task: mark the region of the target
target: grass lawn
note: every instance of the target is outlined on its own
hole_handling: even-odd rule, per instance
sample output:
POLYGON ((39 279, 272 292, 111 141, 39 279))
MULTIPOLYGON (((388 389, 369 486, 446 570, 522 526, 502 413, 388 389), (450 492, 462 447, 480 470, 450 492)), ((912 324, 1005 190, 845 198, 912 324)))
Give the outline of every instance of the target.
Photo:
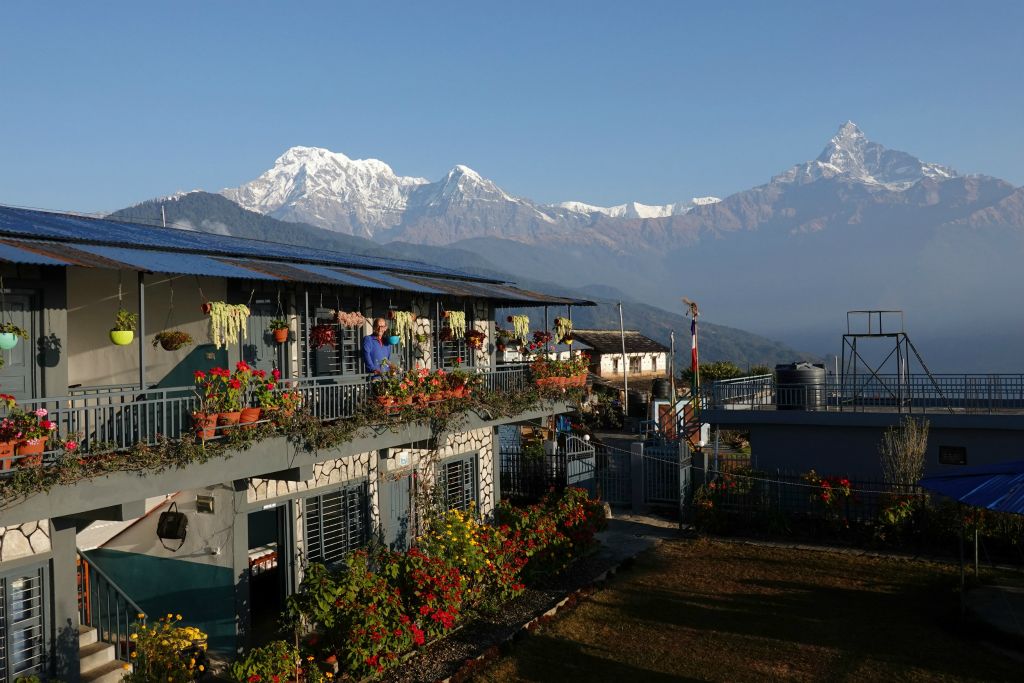
POLYGON ((779 679, 805 681, 860 680, 1023 680, 1024 666, 959 631, 956 568, 918 562, 856 557, 824 552, 768 548, 701 540, 672 540, 643 555, 632 568, 572 610, 515 644, 512 651, 473 679, 481 681, 659 681, 704 680, 733 681, 779 679))

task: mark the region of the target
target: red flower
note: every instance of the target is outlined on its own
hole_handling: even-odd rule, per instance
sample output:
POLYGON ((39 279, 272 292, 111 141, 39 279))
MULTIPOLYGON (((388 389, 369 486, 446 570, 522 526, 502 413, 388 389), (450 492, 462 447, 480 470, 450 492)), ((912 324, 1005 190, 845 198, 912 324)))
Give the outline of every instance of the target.
POLYGON ((195 372, 194 370, 194 378, 197 380, 202 380, 206 378, 206 374, 204 372, 200 370, 196 370, 195 372))
POLYGON ((248 683, 258 683, 263 679, 257 674, 252 674, 248 679, 248 683))
POLYGON ((241 384, 240 380, 236 379, 232 379, 229 383, 232 389, 236 389, 236 390, 241 388, 241 384))
POLYGON ((275 380, 279 380, 281 377, 281 372, 278 368, 274 368, 271 373, 274 379, 275 380))

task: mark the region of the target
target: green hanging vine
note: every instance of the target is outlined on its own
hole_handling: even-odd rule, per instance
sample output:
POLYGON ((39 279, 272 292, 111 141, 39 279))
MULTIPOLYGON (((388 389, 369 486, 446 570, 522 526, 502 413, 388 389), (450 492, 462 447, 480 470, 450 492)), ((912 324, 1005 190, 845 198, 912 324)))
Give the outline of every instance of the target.
POLYGON ((410 311, 391 311, 392 323, 392 334, 399 336, 406 341, 410 340, 413 330, 413 324, 415 320, 415 315, 410 311))

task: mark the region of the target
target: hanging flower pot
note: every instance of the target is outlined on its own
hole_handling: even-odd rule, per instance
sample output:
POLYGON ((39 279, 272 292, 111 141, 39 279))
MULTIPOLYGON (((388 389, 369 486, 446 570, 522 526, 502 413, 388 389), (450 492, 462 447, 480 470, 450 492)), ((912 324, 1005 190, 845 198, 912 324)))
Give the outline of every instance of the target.
POLYGON ((130 312, 123 308, 119 308, 115 316, 115 323, 110 332, 110 339, 114 344, 123 346, 131 344, 134 339, 134 333, 137 324, 138 318, 137 314, 130 312))
POLYGON ((204 301, 200 307, 203 315, 210 315, 212 308, 212 303, 204 301))
POLYGON ((0 349, 7 350, 14 348, 17 345, 19 338, 28 340, 29 336, 28 331, 18 326, 10 321, 0 323, 0 349))
POLYGON ((109 334, 110 336, 110 340, 116 345, 122 346, 129 345, 134 341, 134 330, 111 330, 109 334))
POLYGON ((180 330, 161 331, 154 336, 153 347, 159 346, 167 351, 174 351, 193 343, 193 339, 190 334, 180 330))
POLYGON ((310 345, 316 349, 320 349, 326 346, 335 347, 337 342, 336 330, 334 324, 319 324, 312 327, 310 333, 310 345))
POLYGON ((391 345, 398 345, 401 341, 401 337, 397 335, 390 335, 387 342, 391 345))
POLYGON ((274 341, 279 344, 287 343, 290 333, 288 329, 274 329, 273 332, 274 341))

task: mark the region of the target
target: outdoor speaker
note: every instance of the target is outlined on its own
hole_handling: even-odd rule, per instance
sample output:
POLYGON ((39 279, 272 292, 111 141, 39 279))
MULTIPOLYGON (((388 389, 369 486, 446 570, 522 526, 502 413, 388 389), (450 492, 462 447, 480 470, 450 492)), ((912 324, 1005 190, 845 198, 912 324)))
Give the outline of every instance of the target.
POLYGON ((175 551, 181 548, 187 535, 188 520, 185 514, 177 510, 176 503, 172 502, 168 509, 160 514, 157 525, 157 536, 161 539, 161 543, 166 549, 175 551), (163 540, 178 540, 179 544, 177 548, 169 549, 163 540))

